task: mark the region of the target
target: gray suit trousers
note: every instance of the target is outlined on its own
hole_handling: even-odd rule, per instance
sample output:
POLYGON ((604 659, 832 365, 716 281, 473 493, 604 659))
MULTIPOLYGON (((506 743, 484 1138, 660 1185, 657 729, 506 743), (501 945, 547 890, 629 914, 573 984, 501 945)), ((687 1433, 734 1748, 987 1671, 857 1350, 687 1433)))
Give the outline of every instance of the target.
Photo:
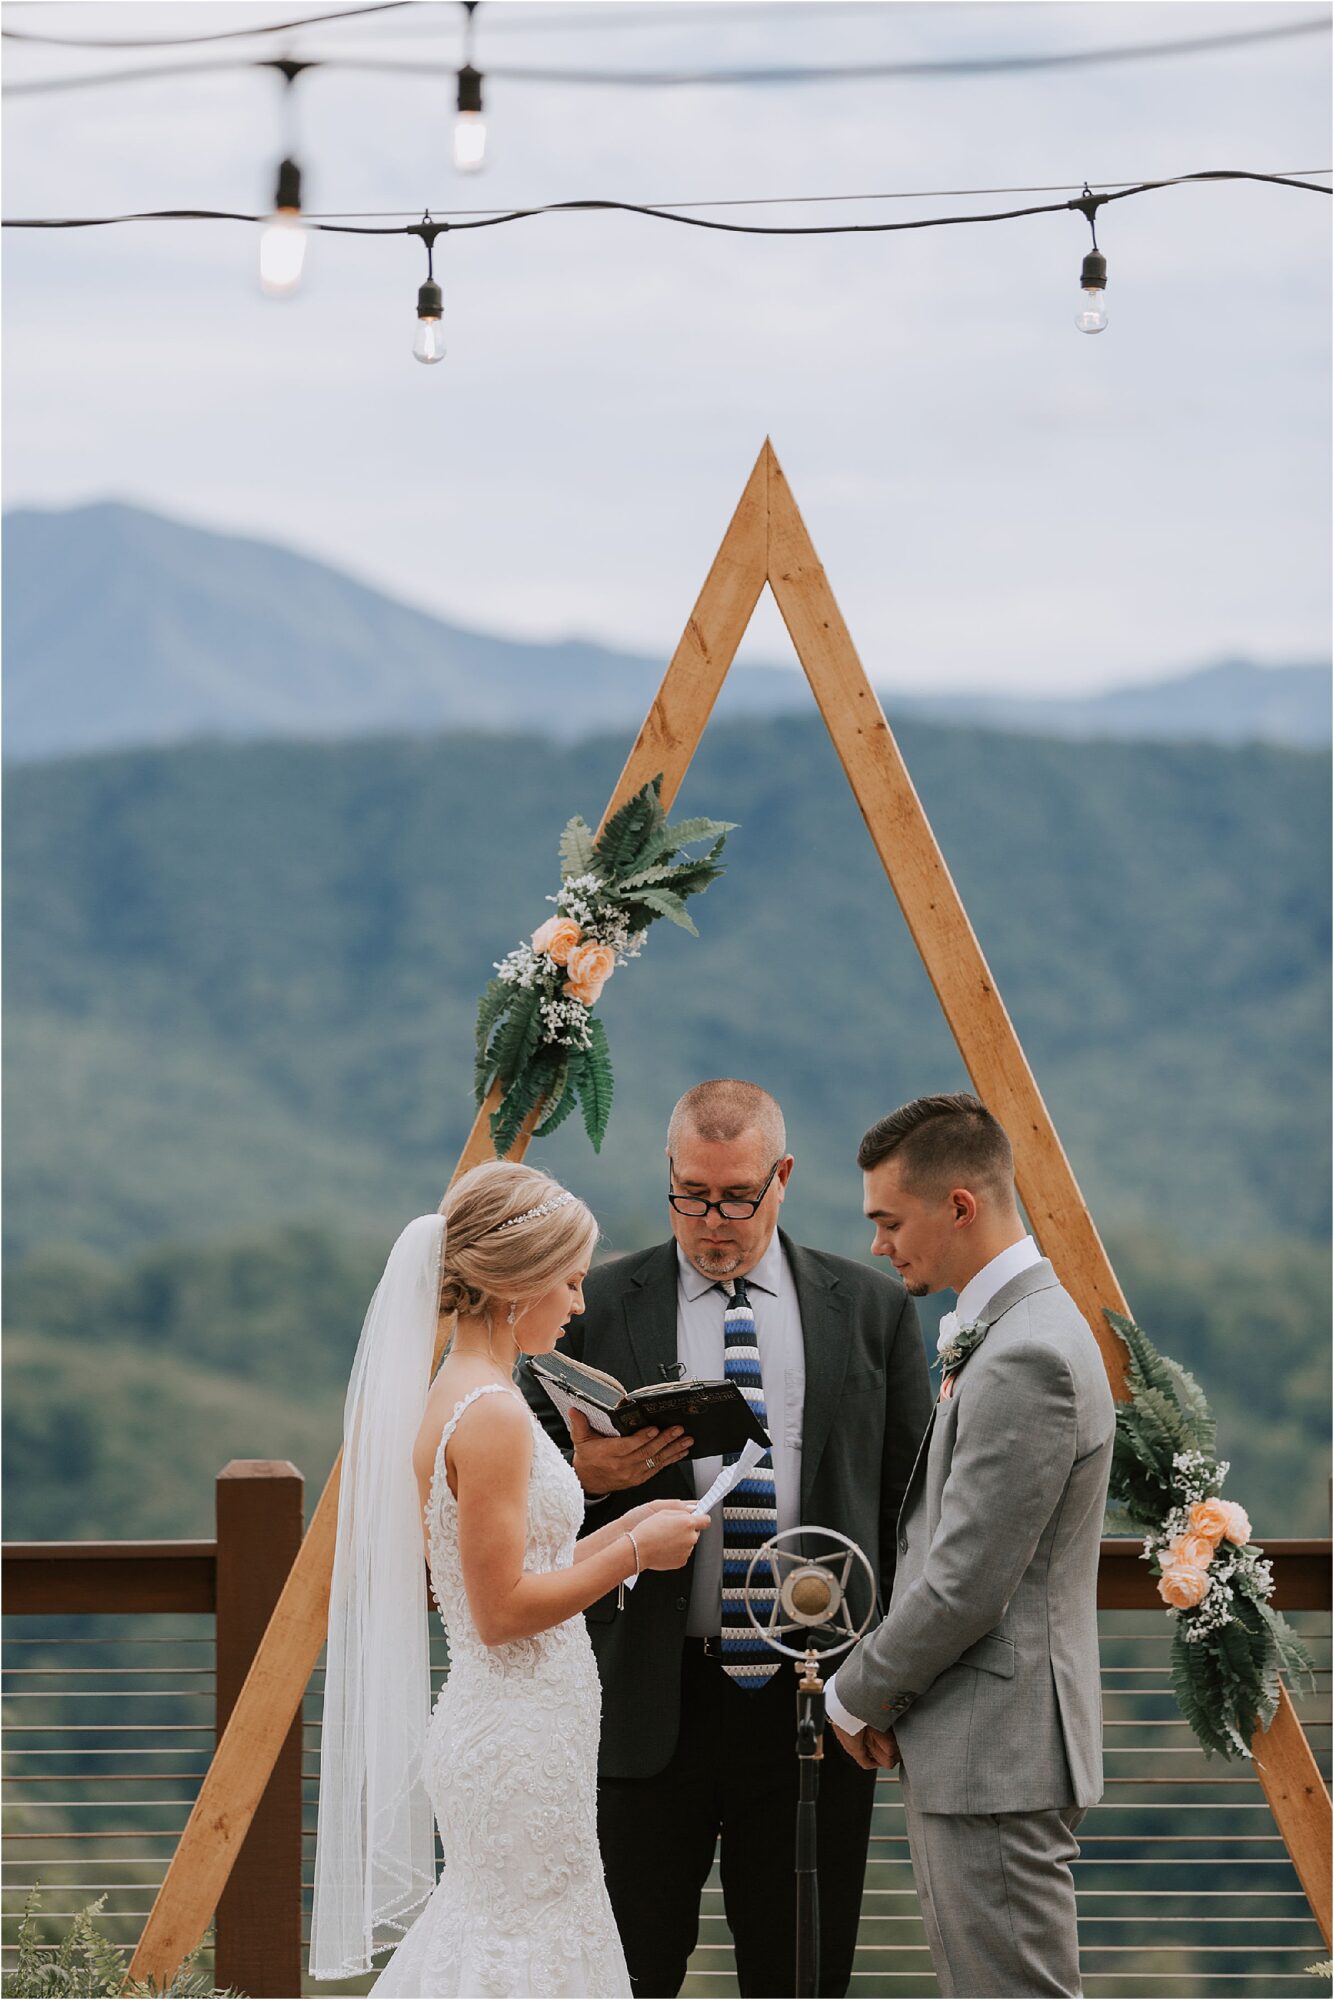
POLYGON ((1069 1864, 1080 1854, 1074 1832, 1084 1814, 1077 1806, 998 1814, 924 1813, 914 1807, 907 1771, 899 1768, 914 1875, 940 1993, 975 2000, 989 1996, 1079 1995, 1081 1991, 1074 1887, 1069 1864))

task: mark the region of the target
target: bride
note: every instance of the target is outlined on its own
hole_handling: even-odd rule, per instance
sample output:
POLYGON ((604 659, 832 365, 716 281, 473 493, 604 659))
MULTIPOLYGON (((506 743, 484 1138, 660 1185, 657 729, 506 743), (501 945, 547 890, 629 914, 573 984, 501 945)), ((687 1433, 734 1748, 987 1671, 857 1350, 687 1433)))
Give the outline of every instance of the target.
POLYGON ((706 1523, 682 1499, 644 1505, 578 1540, 585 1500, 577 1479, 511 1383, 519 1354, 548 1352, 583 1305, 581 1288, 599 1232, 590 1210, 541 1171, 493 1161, 459 1178, 437 1214, 412 1221, 395 1244, 367 1314, 349 1385, 329 1618, 310 1968, 314 1979, 346 1979, 369 1969, 373 1952, 396 1945, 372 1992, 412 2000, 470 1996, 629 1996, 631 1989, 602 1876, 596 1833, 596 1765, 602 1691, 581 1611, 643 1570, 682 1568, 706 1523), (449 1676, 431 1709, 425 1566, 449 1642, 449 1676), (431 1383, 438 1316, 458 1316, 448 1355, 431 1383), (445 1868, 436 1882, 433 1819, 439 1829, 445 1868))

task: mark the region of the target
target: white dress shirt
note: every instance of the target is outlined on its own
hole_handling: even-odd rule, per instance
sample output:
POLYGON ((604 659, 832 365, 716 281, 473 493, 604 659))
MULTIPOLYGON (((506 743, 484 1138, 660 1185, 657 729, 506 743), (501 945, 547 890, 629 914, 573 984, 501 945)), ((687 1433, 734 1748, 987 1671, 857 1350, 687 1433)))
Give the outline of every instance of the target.
MULTIPOLYGON (((776 1231, 765 1253, 744 1278, 754 1312, 769 1433, 772 1439, 777 1527, 780 1532, 799 1525, 803 1417, 805 1394, 805 1358, 796 1288, 776 1231)), ((724 1291, 730 1294, 733 1280, 706 1277, 687 1260, 678 1245, 678 1356, 687 1376, 716 1381, 725 1378, 724 1291)), ((686 1632, 697 1639, 719 1634, 722 1563, 722 1506, 717 1506, 694 1554, 686 1632)), ((692 1460, 696 1499, 702 1497, 723 1467, 721 1455, 692 1460)))
MULTIPOLYGON (((1041 1261, 1041 1253, 1030 1234, 1004 1249, 969 1280, 958 1294, 955 1315, 959 1325, 973 1324, 995 1295, 1018 1274, 1041 1261)), ((853 1715, 836 1696, 836 1673, 824 1689, 827 1718, 848 1734, 855 1735, 868 1725, 853 1715)))

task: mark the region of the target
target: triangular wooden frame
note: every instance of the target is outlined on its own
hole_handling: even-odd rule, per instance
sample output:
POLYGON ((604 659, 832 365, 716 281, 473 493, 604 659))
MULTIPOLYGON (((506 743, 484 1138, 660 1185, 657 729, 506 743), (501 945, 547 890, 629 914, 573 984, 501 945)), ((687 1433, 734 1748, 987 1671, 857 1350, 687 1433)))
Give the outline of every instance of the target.
MULTIPOLYGON (((976 1089, 1012 1138, 1019 1188, 1035 1232, 1098 1339, 1114 1394, 1125 1399, 1125 1356, 1103 1319, 1103 1307, 1126 1311, 1125 1300, 884 715, 852 642, 771 444, 766 440, 672 660, 608 804, 608 815, 660 771, 664 806, 677 794, 764 585, 772 590, 870 833, 976 1089)), ((340 1460, 335 1464, 148 1918, 131 1966, 131 1977, 165 1982, 205 1931, 302 1698, 324 1640, 336 1523, 340 1460)), ((1254 1740, 1260 1778, 1328 1947, 1331 1937, 1331 1808, 1314 1758, 1286 1691, 1273 1726, 1254 1740)), ((477 1118, 454 1175, 492 1155, 488 1102, 477 1118)), ((510 1156, 520 1157, 529 1142, 525 1132, 510 1156)))

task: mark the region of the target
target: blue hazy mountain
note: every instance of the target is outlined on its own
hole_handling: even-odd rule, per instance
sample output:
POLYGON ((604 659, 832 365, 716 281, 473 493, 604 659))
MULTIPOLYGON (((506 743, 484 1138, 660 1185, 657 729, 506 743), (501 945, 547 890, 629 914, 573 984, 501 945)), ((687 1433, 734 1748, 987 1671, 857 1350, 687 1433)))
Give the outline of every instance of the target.
MULTIPOLYGON (((7 757, 26 760, 131 745, 164 745, 192 739, 341 738, 372 733, 526 729, 569 740, 639 722, 660 679, 664 660, 618 652, 582 639, 535 643, 467 629, 396 601, 334 567, 260 540, 199 528, 126 504, 100 503, 63 510, 13 509, 4 519, 4 738, 7 757)), ((1322 665, 1262 667, 1236 660, 1151 684, 1088 697, 1034 699, 884 691, 891 712, 1029 734, 1278 743, 1311 748, 1330 741, 1330 675, 1322 665)), ((809 709, 810 693, 792 667, 745 666, 729 675, 718 708, 723 717, 809 709)))

